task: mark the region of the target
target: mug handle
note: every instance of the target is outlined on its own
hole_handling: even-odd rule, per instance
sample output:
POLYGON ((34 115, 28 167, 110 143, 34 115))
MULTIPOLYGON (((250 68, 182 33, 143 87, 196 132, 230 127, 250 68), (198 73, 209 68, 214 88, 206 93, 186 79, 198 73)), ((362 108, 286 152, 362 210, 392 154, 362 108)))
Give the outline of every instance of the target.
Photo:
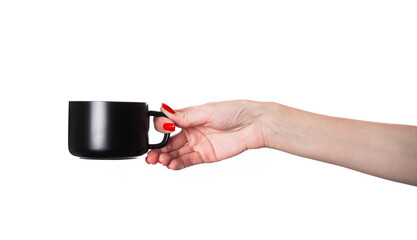
MULTIPOLYGON (((149 144, 148 142, 148 148, 151 149, 158 149, 164 147, 167 143, 169 139, 170 135, 170 133, 164 133, 164 135, 163 139, 160 143, 156 144, 149 144)), ((149 116, 158 117, 167 117, 164 113, 156 111, 148 111, 148 118, 149 116)))

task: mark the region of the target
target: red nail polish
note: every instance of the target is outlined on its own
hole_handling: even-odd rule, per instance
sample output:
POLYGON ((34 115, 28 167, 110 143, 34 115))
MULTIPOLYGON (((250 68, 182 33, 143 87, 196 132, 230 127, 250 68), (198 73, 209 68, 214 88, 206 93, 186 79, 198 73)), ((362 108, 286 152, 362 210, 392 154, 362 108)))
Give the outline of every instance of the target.
POLYGON ((164 123, 163 125, 163 129, 167 130, 168 131, 175 131, 175 124, 173 123, 164 123))
POLYGON ((167 111, 172 114, 175 114, 175 111, 167 105, 163 103, 162 102, 162 107, 167 111))

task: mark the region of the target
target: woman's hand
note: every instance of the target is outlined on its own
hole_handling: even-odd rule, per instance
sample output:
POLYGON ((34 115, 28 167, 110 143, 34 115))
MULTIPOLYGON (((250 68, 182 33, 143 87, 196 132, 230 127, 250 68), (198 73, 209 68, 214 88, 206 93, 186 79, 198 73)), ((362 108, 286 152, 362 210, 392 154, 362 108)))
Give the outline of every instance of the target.
POLYGON ((151 164, 161 163, 171 169, 181 169, 192 165, 219 161, 236 155, 248 149, 267 147, 283 151, 300 156, 338 165, 380 177, 417 186, 417 126, 379 123, 332 117, 304 111, 275 103, 264 103, 244 100, 212 103, 196 107, 187 108, 174 111, 164 104, 162 110, 170 119, 164 118, 156 118, 155 123, 157 130, 162 131, 162 127, 167 121, 173 123, 182 128, 181 132, 170 139, 168 143, 164 148, 150 151, 146 161, 151 164))
MULTIPOLYGON (((207 163, 216 162, 236 155, 248 149, 260 148, 265 146, 262 128, 258 122, 259 117, 262 113, 261 103, 244 100, 233 101, 210 103, 204 105, 175 110, 175 111, 163 103, 161 109, 175 125, 181 128, 181 132, 171 138, 168 143, 164 148, 151 150, 146 158, 146 162, 150 164, 160 163, 166 166, 170 169, 176 170, 202 163, 207 163)), ((155 125, 157 130, 163 132, 171 132, 166 128, 171 121, 165 118, 156 118, 155 125)), ((173 130, 172 125, 170 130, 173 130)))

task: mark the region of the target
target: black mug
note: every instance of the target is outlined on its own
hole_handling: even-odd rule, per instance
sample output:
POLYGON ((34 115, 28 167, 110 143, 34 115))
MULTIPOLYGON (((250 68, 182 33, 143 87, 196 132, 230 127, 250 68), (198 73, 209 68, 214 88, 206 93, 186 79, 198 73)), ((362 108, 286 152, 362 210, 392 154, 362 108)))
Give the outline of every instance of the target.
POLYGON ((139 156, 145 153, 150 149, 161 148, 167 144, 170 134, 166 133, 161 143, 155 144, 150 144, 148 139, 149 121, 149 116, 160 117, 167 117, 161 112, 149 111, 147 103, 141 102, 117 102, 95 101, 69 101, 69 115, 68 146, 71 154, 82 158, 107 159, 118 159, 129 158, 139 156))

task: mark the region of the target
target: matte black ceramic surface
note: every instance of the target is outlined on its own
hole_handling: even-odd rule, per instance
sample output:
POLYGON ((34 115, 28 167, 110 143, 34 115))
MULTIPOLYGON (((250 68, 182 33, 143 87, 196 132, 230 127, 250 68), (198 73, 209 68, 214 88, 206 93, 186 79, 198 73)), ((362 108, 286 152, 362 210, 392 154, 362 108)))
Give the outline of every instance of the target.
POLYGON ((78 101, 69 101, 69 128, 68 143, 70 153, 75 156, 86 158, 93 158, 102 159, 106 158, 117 159, 139 156, 145 153, 150 149, 164 147, 168 140, 170 134, 164 134, 164 140, 159 144, 148 144, 149 116, 153 116, 158 117, 165 116, 162 112, 148 111, 147 103, 131 102, 78 101))

